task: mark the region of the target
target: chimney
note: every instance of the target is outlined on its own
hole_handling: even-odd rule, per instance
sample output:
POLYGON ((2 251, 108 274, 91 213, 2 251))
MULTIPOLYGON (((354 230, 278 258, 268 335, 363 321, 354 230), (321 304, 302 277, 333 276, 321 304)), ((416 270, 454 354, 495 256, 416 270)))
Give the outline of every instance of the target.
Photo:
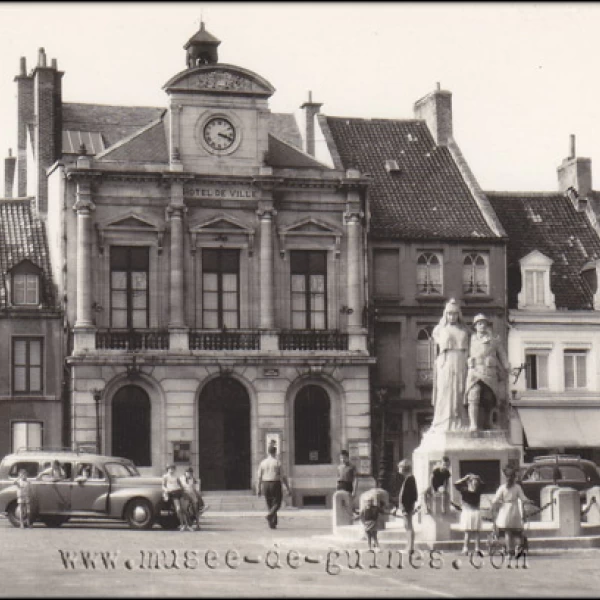
POLYGON ((561 165, 557 168, 559 192, 566 194, 570 188, 574 189, 579 197, 586 198, 592 190, 592 181, 591 158, 576 157, 576 142, 575 135, 570 134, 570 149, 569 156, 563 160, 561 165))
POLYGON ((14 178, 15 171, 16 165, 16 157, 12 156, 12 149, 9 149, 8 153, 8 157, 5 158, 4 170, 5 178, 4 176, 5 182, 4 194, 5 198, 12 198, 12 194, 14 178))
MULTIPOLYGON (((46 170, 60 157, 62 140, 61 121, 62 100, 61 81, 63 73, 58 71, 52 66, 48 67, 44 49, 40 47, 38 55, 38 65, 33 71, 34 91, 34 107, 35 129, 34 154, 36 163, 36 197, 38 213, 47 213, 47 200, 48 190, 46 170)), ((53 61, 54 66, 57 61, 53 61)))
POLYGON ((26 68, 26 57, 20 57, 20 72, 15 78, 17 85, 17 193, 17 197, 23 197, 27 196, 27 156, 28 134, 28 126, 33 124, 34 107, 33 92, 33 77, 27 75, 26 68))
POLYGON ((305 151, 312 156, 315 157, 315 117, 320 111, 322 103, 314 103, 312 100, 312 92, 308 91, 308 101, 302 104, 301 108, 305 110, 305 119, 306 123, 305 138, 305 151))
POLYGON ((421 119, 425 121, 437 145, 443 146, 447 145, 452 138, 453 134, 452 121, 452 96, 451 92, 441 89, 438 81, 435 91, 416 101, 414 105, 414 114, 416 119, 421 119))

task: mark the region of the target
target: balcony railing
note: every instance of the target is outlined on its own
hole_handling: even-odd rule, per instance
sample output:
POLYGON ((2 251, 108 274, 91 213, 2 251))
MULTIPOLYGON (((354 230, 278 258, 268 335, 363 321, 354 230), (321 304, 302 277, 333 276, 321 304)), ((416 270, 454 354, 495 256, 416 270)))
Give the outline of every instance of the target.
POLYGON ((191 330, 189 336, 189 346, 190 350, 260 350, 260 336, 258 332, 250 331, 223 331, 191 330))
POLYGON ((169 350, 169 333, 163 330, 139 329, 135 330, 120 331, 118 330, 99 330, 96 334, 96 349, 109 350, 125 350, 129 351, 158 350, 169 350))
POLYGON ((308 351, 313 350, 344 351, 348 351, 348 334, 335 331, 281 331, 279 338, 279 350, 304 350, 308 351))

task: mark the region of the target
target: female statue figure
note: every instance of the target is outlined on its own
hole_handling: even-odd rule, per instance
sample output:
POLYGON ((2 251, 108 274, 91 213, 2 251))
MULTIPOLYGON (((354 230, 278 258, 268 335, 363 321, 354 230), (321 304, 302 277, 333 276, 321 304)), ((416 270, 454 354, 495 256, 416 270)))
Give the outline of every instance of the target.
POLYGON ((433 331, 432 336, 438 348, 438 353, 435 364, 432 400, 434 408, 434 415, 431 430, 448 430, 462 429, 466 423, 464 404, 465 383, 467 368, 467 360, 469 345, 469 331, 465 324, 459 307, 455 300, 451 299, 446 305, 441 320, 433 331))

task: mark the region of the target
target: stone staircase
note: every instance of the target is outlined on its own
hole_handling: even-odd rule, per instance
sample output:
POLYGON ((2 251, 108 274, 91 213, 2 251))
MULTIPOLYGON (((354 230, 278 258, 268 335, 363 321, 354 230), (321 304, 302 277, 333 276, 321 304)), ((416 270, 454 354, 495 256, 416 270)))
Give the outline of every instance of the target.
POLYGON ((249 490, 233 490, 231 491, 210 491, 202 492, 203 498, 206 504, 210 506, 209 512, 265 512, 266 508, 264 496, 259 497, 249 490))

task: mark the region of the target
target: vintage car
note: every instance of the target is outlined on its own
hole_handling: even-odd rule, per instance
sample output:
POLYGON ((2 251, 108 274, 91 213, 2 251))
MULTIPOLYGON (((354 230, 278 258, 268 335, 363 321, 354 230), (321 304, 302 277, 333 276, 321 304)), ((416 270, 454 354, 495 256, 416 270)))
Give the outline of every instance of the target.
POLYGON ((115 519, 126 521, 133 529, 150 529, 155 522, 167 529, 177 528, 178 521, 173 509, 162 498, 162 478, 142 476, 132 462, 128 459, 68 450, 24 450, 4 457, 0 463, 0 513, 5 513, 12 524, 19 527, 19 514, 14 483, 21 469, 25 469, 32 484, 32 515, 34 520, 40 521, 50 527, 60 526, 71 518, 115 519), (60 463, 65 478, 59 480, 42 474, 57 459, 60 463), (80 476, 87 466, 89 476, 85 479, 80 476))
POLYGON ((600 485, 600 475, 596 466, 592 461, 586 460, 574 455, 553 455, 536 457, 533 463, 521 467, 519 477, 521 486, 527 497, 539 506, 541 501, 541 488, 552 485, 571 488, 580 492, 581 500, 585 502, 586 492, 589 488, 600 485))

